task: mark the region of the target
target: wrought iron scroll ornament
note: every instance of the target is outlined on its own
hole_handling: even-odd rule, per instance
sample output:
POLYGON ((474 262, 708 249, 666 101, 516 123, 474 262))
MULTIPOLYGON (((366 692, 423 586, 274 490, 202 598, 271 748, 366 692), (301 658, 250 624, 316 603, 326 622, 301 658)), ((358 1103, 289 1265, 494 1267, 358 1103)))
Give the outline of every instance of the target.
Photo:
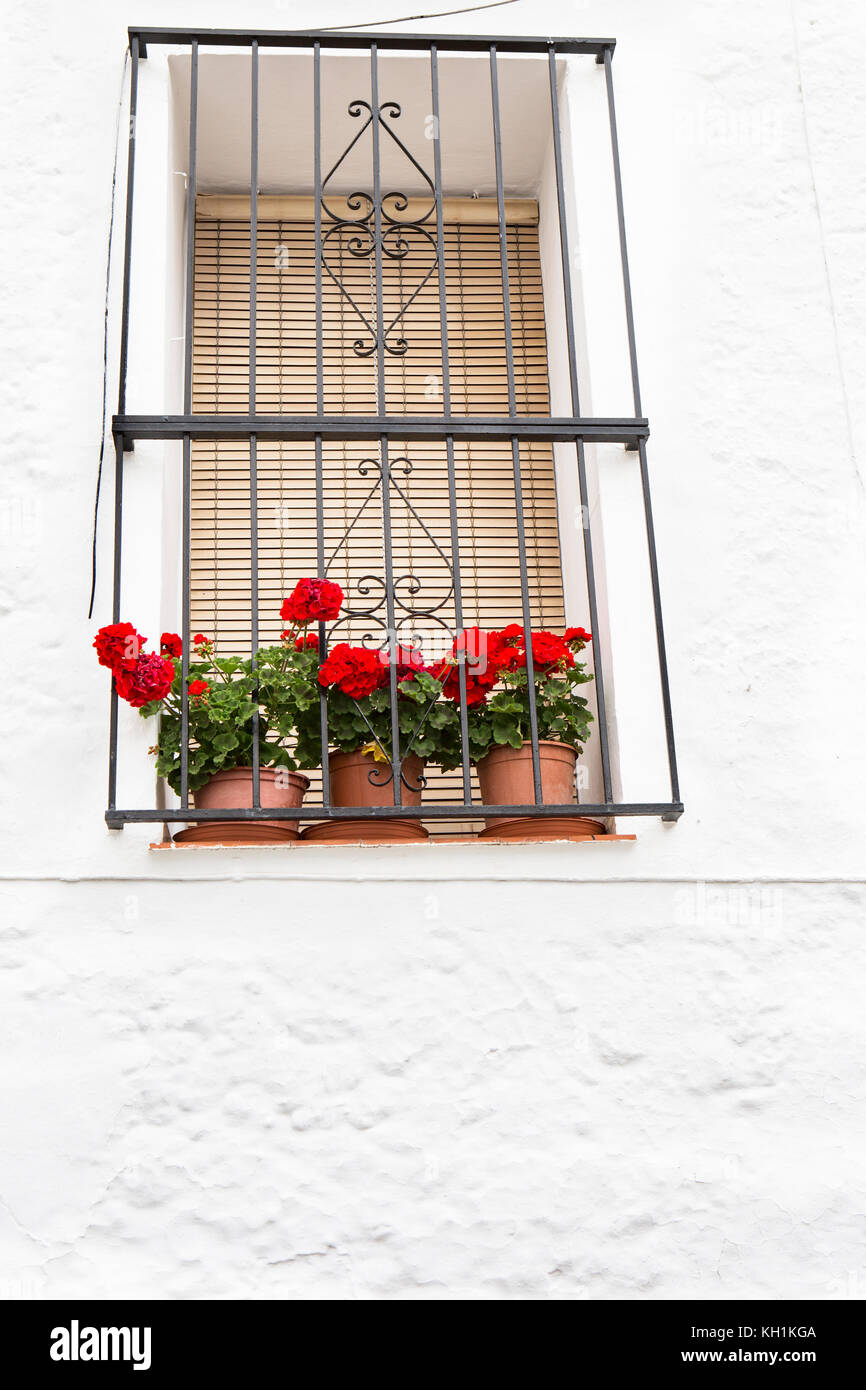
MULTIPOLYGON (((453 638, 456 630, 440 614, 454 592, 454 565, 421 517, 395 473, 407 480, 414 469, 411 460, 404 456, 386 462, 384 458, 367 457, 358 463, 357 471, 364 478, 374 473, 372 484, 328 559, 323 572, 326 578, 337 559, 346 548, 353 531, 372 502, 386 488, 402 503, 442 562, 446 587, 436 602, 425 606, 415 602, 423 587, 421 580, 411 572, 399 576, 362 574, 354 584, 355 591, 365 602, 345 605, 332 630, 332 639, 342 626, 366 621, 379 630, 363 632, 362 645, 374 647, 396 661, 399 648, 416 649, 418 642, 414 626, 419 620, 436 625, 453 638), (385 614, 389 594, 396 614, 392 632, 385 614)), ((381 754, 384 764, 368 773, 369 780, 378 785, 386 785, 394 775, 390 753, 382 745, 361 706, 356 706, 381 754)), ((411 752, 432 708, 433 701, 423 712, 402 753, 401 764, 411 752)), ((401 780, 406 787, 417 789, 418 784, 409 783, 401 766, 401 780)), ((422 774, 419 786, 427 784, 422 774)))
POLYGON ((434 183, 388 122, 401 117, 401 106, 390 100, 378 106, 376 115, 379 125, 420 176, 430 194, 430 206, 413 218, 400 217, 409 209, 409 196, 399 191, 386 192, 380 197, 378 234, 375 199, 366 191, 353 191, 345 197, 346 208, 353 217, 342 214, 329 204, 324 194, 364 135, 372 126, 374 118, 372 104, 358 98, 348 104, 349 116, 357 119, 366 113, 360 128, 322 181, 321 208, 330 225, 323 227, 320 256, 323 268, 359 319, 365 330, 354 339, 353 350, 358 357, 371 357, 380 345, 390 355, 403 356, 410 346, 401 329, 405 315, 438 268, 439 252, 436 237, 425 224, 435 222, 436 198, 434 183), (375 310, 364 311, 342 279, 341 265, 343 251, 359 260, 374 258, 377 250, 377 238, 383 266, 387 261, 407 264, 413 251, 426 256, 418 270, 418 279, 406 298, 400 301, 396 313, 378 323, 375 310))
MULTIPOLYGON (((395 637, 399 641, 402 632, 412 623, 421 620, 434 623, 453 637, 456 631, 440 614, 454 592, 454 578, 452 562, 426 524, 396 477, 395 471, 408 479, 414 468, 407 456, 393 459, 386 465, 383 459, 370 457, 360 461, 357 466, 358 473, 365 478, 373 471, 376 475, 370 488, 325 565, 324 572, 326 578, 339 554, 345 549, 351 534, 373 500, 387 484, 415 521, 442 562, 448 587, 437 602, 424 606, 413 601, 422 590, 422 582, 415 574, 409 573, 391 578, 395 608, 401 610, 397 616, 395 637)), ((387 593, 386 581, 380 575, 364 574, 354 584, 358 594, 365 598, 373 594, 374 589, 381 589, 381 593, 366 605, 346 606, 336 624, 335 629, 353 620, 368 619, 382 629, 387 629, 387 621, 380 613, 386 603, 387 593)), ((364 634, 365 642, 375 641, 373 633, 364 634)), ((411 645, 411 631, 409 639, 404 645, 411 645)))
MULTIPOLYGON (((363 123, 322 182, 323 227, 320 254, 322 266, 363 326, 351 345, 356 356, 369 359, 380 347, 393 357, 405 356, 410 346, 403 327, 406 313, 438 270, 440 250, 436 237, 436 190, 432 180, 388 123, 401 117, 401 105, 390 100, 381 104, 374 115, 372 103, 359 99, 348 104, 348 114, 363 123), (414 217, 404 217, 411 205, 407 194, 395 190, 381 194, 378 210, 372 193, 354 190, 343 198, 348 215, 338 210, 326 193, 375 120, 419 176, 429 192, 430 202, 414 217), (371 309, 365 312, 343 280, 342 267, 344 254, 370 262, 372 274, 380 274, 387 263, 395 263, 404 272, 393 277, 401 296, 395 312, 383 310, 380 322, 373 304, 384 304, 384 293, 371 296, 371 309), (410 281, 408 293, 403 297, 407 269, 410 281), (418 265, 413 282, 412 273, 411 260, 418 265)), ((323 569, 325 576, 348 545, 352 532, 375 498, 386 493, 401 503, 442 562, 446 586, 439 600, 425 606, 415 601, 423 588, 420 578, 412 572, 400 576, 364 574, 353 585, 361 601, 346 605, 336 626, 369 623, 372 630, 364 631, 361 641, 396 660, 399 647, 417 647, 415 625, 419 620, 439 626, 453 638, 455 629, 440 615, 454 592, 453 564, 411 502, 407 488, 414 464, 406 457, 391 459, 369 457, 358 462, 357 471, 363 478, 373 474, 372 484, 323 569), (386 616, 389 597, 395 617, 392 632, 386 616)), ((387 785, 396 774, 391 751, 383 746, 360 705, 356 706, 378 748, 379 764, 367 774, 371 783, 387 785)), ((408 779, 404 766, 429 716, 434 700, 423 712, 401 752, 399 774, 402 785, 415 791, 427 783, 422 773, 417 784, 408 779)))

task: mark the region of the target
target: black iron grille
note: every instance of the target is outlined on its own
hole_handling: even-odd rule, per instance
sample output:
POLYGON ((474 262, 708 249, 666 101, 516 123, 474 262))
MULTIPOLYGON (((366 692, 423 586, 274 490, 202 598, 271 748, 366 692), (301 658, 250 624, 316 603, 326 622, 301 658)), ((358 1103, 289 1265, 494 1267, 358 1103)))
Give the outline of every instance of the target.
POLYGON ((594 698, 603 800, 579 807, 582 815, 678 817, 681 813, 646 451, 649 431, 640 396, 612 78, 613 40, 295 33, 131 28, 131 92, 118 410, 113 423, 116 463, 113 621, 120 621, 124 453, 138 440, 171 439, 182 443, 183 688, 180 807, 129 809, 117 806, 118 701, 112 690, 108 822, 115 829, 126 822, 389 816, 463 822, 489 816, 570 814, 574 807, 543 804, 531 643, 526 652, 535 802, 520 807, 480 805, 471 780, 464 664, 459 665, 462 765, 453 802, 409 806, 399 804, 404 757, 396 717, 397 671, 391 664, 392 744, 388 750, 396 807, 333 807, 329 801, 327 700, 321 706, 322 792, 299 810, 260 809, 257 717, 253 718, 253 810, 201 811, 190 805, 188 779, 188 667, 192 618, 194 445, 241 446, 247 480, 250 603, 248 633, 252 654, 260 645, 260 456, 263 470, 277 445, 306 446, 315 571, 324 578, 332 562, 334 521, 328 512, 328 451, 339 445, 351 453, 382 509, 382 566, 375 599, 361 615, 393 643, 406 616, 438 622, 454 637, 464 629, 459 491, 469 449, 482 443, 508 460, 515 546, 515 590, 525 631, 539 626, 533 608, 532 538, 527 536, 526 474, 528 450, 572 445, 582 516, 587 604, 594 640, 594 698), (153 44, 189 49, 189 142, 186 201, 186 268, 183 414, 127 415, 126 397, 139 65, 153 44), (618 442, 634 453, 640 473, 671 799, 619 804, 613 794, 585 445, 618 442), (604 69, 633 403, 632 416, 612 418, 581 415, 556 59, 588 54, 604 69), (229 46, 249 53, 250 111, 250 180, 242 217, 247 295, 243 377, 206 411, 194 397, 195 298, 201 50, 229 46), (501 284, 502 356, 499 386, 482 410, 461 409, 454 323, 449 327, 448 257, 454 240, 446 225, 440 121, 440 58, 442 54, 480 54, 488 72, 490 153, 495 177, 494 218, 501 284), (515 239, 509 224, 502 135, 501 54, 536 54, 546 61, 571 415, 553 415, 522 392, 526 368, 513 330, 521 309, 513 303, 515 239), (260 251, 269 233, 271 215, 260 211, 260 49, 282 48, 310 64, 312 194, 306 231, 295 225, 297 241, 311 255, 308 353, 292 403, 273 405, 261 371, 262 343, 273 328, 260 323, 260 251), (413 447, 442 452, 442 489, 437 508, 438 530, 415 509, 415 517, 441 562, 445 598, 427 595, 406 610, 407 576, 395 568, 394 508, 404 505, 413 447), (423 165, 400 136, 400 109, 382 80, 381 53, 408 52, 426 61, 433 123, 430 168, 423 165), (354 134, 338 157, 324 159, 323 131, 329 112, 322 75, 332 49, 364 58, 368 83, 347 106, 354 134), (442 388, 429 408, 405 386, 405 365, 412 353, 411 315, 435 305, 435 367, 442 388), (337 346, 366 376, 347 402, 334 399, 332 363, 334 303, 348 331, 337 346), (366 191, 345 194, 340 170, 363 149, 369 154, 366 191), (407 195, 383 181, 383 165, 396 148, 411 172, 412 192, 407 195), (402 370, 403 396, 394 390, 402 370))

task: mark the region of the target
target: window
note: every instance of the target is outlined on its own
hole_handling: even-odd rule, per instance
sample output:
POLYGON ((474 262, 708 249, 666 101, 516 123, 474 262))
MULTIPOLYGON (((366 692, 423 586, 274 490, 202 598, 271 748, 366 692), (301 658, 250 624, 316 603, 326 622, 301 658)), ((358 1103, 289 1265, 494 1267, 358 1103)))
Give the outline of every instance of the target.
MULTIPOLYGON (((186 209, 186 314, 183 413, 127 415, 124 378, 128 337, 135 135, 130 142, 120 404, 115 423, 118 483, 122 483, 124 449, 139 439, 182 440, 183 633, 209 630, 222 654, 244 654, 280 637, 279 602, 300 575, 320 573, 341 583, 348 600, 335 640, 416 640, 445 650, 464 626, 561 627, 584 620, 596 636, 594 687, 599 795, 581 810, 599 816, 680 814, 646 458, 647 423, 640 414, 611 79, 612 40, 433 39, 418 35, 263 34, 132 29, 132 132, 136 130, 138 68, 150 45, 180 46, 189 116, 186 209), (614 798, 585 447, 606 440, 632 449, 642 479, 671 799, 624 804, 614 798), (581 417, 556 65, 575 55, 601 63, 608 97, 634 396, 633 416, 581 417), (567 614, 557 479, 570 468, 581 502, 585 612, 567 614), (565 372, 567 403, 554 414, 551 403, 553 361, 565 372), (540 234, 550 228, 546 261, 540 234)), ((463 826, 480 798, 465 768, 439 778, 424 799, 439 826, 463 826)), ((126 809, 116 805, 117 717, 113 721, 108 822, 195 819, 185 783, 176 809, 126 809)), ((303 815, 310 819, 331 809, 315 787, 303 815)), ((536 778, 534 816, 552 813, 539 796, 537 737, 532 740, 536 778)), ((114 620, 120 613, 118 528, 114 620)))

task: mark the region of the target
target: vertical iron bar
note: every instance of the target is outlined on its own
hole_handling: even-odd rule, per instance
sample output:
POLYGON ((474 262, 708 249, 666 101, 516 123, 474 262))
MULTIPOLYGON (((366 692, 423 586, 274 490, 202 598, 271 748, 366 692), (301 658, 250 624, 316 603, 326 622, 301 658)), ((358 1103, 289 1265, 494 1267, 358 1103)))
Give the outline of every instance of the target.
MULTIPOLYGON (((443 409, 447 418, 451 413, 450 368, 448 340, 442 178, 441 162, 438 52, 435 43, 430 49, 432 111, 434 123, 434 192, 437 222, 438 280, 442 353, 443 409)), ((450 520, 452 577, 454 586, 455 620, 458 637, 465 634, 463 618, 458 517, 453 435, 446 435, 446 448, 450 520)), ((472 800, 466 681, 466 652, 458 652, 458 672, 460 711, 462 772, 464 804, 468 806, 472 800)))
MULTIPOLYGON (((184 380, 184 414, 191 414, 193 352, 195 224, 199 48, 197 40, 191 43, 189 141, 187 180, 187 227, 185 306, 184 380)), ((190 635, 191 499, 191 438, 185 434, 183 441, 182 518, 182 640, 181 741, 181 809, 189 809, 188 771, 189 753, 189 699, 188 695, 190 635)))
MULTIPOLYGON (((118 437, 115 441, 114 543, 113 610, 113 623, 119 623, 120 617, 122 522, 123 504, 122 500, 123 480, 123 441, 118 437)), ((117 792, 118 696, 115 681, 112 675, 110 703, 108 803, 110 809, 116 808, 117 792)))
POLYGON ((599 644, 599 630, 598 609, 590 519, 589 495, 587 481, 584 444, 582 440, 577 440, 576 445, 578 476, 588 601, 593 647, 593 665, 595 693, 597 710, 604 799, 607 804, 612 801, 609 739, 607 726, 606 703, 602 665, 602 655, 599 644))
MULTIPOLYGON (((680 796, 665 640, 661 605, 660 588, 645 442, 640 440, 638 445, 658 655, 660 680, 672 796, 672 801, 679 802, 680 796)), ((610 48, 604 48, 604 63, 617 210, 626 318, 635 415, 642 414, 625 224, 620 162, 613 87, 610 48)))
MULTIPOLYGON (((258 43, 254 39, 251 45, 251 93, 250 214, 250 292, 249 315, 249 416, 254 417, 256 413, 256 353, 258 182, 259 144, 259 84, 258 43)), ((257 707, 258 692, 255 682, 256 660, 259 640, 258 625, 258 512, 257 485, 257 436, 251 433, 249 442, 250 508, 251 666, 254 679, 253 697, 257 707)), ((252 716, 252 790, 253 810, 261 809, 260 791, 259 714, 256 706, 252 716)))
MULTIPOLYGON (((131 45, 128 150, 124 255, 122 286, 118 413, 125 413, 128 351, 135 156, 135 128, 137 113, 139 54, 139 38, 134 36, 131 45)), ((122 544, 123 440, 115 439, 114 539, 112 621, 118 623, 120 618, 122 562, 122 544)), ((117 786, 118 698, 115 682, 112 677, 110 701, 108 803, 110 809, 116 808, 117 786)))
POLYGON ((324 412, 323 337, 322 274, 321 251, 322 219, 322 176, 321 153, 322 136, 321 123, 321 66, 320 43, 316 42, 313 49, 314 129, 314 225, 315 247, 315 307, 316 329, 316 411, 321 416, 324 412))
POLYGON ((252 785, 253 809, 261 809, 260 796, 260 767, 258 693, 256 678, 257 663, 256 658, 259 642, 258 597, 258 519, 257 496, 257 436, 251 433, 249 443, 250 532, 251 636, 251 668, 253 679, 252 697, 256 705, 251 718, 252 734, 252 785))
POLYGON ((548 49, 549 65, 549 79, 559 228, 567 344, 573 417, 580 417, 580 410, 571 279, 562 160, 560 123, 559 119, 555 48, 552 44, 548 49))
POLYGON ((438 67, 438 53, 435 43, 430 50, 431 80, 431 96, 433 123, 434 190, 437 223, 438 283, 442 350, 443 410, 447 418, 451 412, 450 377, 450 364, 448 344, 443 203, 440 131, 439 124, 440 118, 438 67))
MULTIPOLYGON (((577 440, 576 447, 588 602, 593 642, 593 658, 603 784, 605 802, 612 800, 609 743, 601 653, 599 646, 599 624, 584 445, 583 440, 577 440)), ((564 301, 572 410, 575 417, 580 415, 579 392, 570 261, 558 101, 555 46, 551 45, 548 50, 550 96, 564 301)))
POLYGON ((512 436, 511 442, 520 573, 521 594, 524 619, 524 642, 526 657, 526 668, 529 702, 530 733, 533 769, 534 798, 537 805, 543 803, 538 732, 534 666, 531 635, 531 614, 526 553, 525 528, 523 509, 519 440, 517 436, 512 436))
POLYGON ((639 454, 654 611, 660 676, 671 787, 671 800, 676 802, 680 801, 680 794, 667 661, 660 593, 660 588, 645 441, 639 440, 639 454))
POLYGON ((249 415, 254 416, 256 412, 256 322, 257 266, 258 196, 259 119, 258 114, 258 43, 254 40, 251 45, 251 89, 250 93, 251 111, 250 188, 250 291, 249 314, 249 415))
MULTIPOLYGON (((388 639, 393 788, 395 805, 402 805, 402 762, 400 752, 394 585, 390 510, 390 470, 387 437, 380 438, 380 465, 382 480, 382 509, 388 639)), ((386 414, 384 325, 383 262, 379 113, 378 46, 374 43, 370 45, 371 67, 372 147, 374 217, 376 331, 377 411, 381 415, 386 414)))
MULTIPOLYGON (((459 710, 461 734, 461 757, 464 803, 467 807, 472 801, 466 677, 466 648, 462 601, 462 586, 460 568, 459 534, 453 435, 448 434, 446 438, 446 449, 449 501, 452 565, 452 576, 454 587, 456 633, 463 638, 462 651, 458 643, 458 676, 460 705, 459 710)), ((482 653, 475 652, 476 660, 482 653)))
POLYGON ((500 253, 506 357, 509 414, 512 418, 516 413, 516 400, 510 296, 510 285, 508 269, 507 231, 505 211, 504 186, 498 82, 497 50, 495 45, 490 46, 490 71, 495 169, 496 179, 500 253))
POLYGON ((131 47, 130 90, 125 238, 122 289, 118 411, 119 415, 125 413, 128 357, 132 235, 133 223, 134 179, 139 62, 139 38, 133 37, 131 47))
POLYGON ((397 668, 398 652, 396 634, 390 502, 390 485, 389 445, 386 435, 380 438, 380 448, 382 487, 382 509, 384 560, 386 580, 386 609, 389 637, 389 683, 391 722, 391 759, 395 805, 400 806, 402 802, 402 760, 400 750, 397 668))
MULTIPOLYGON (((325 578, 324 506, 323 451, 321 433, 315 436, 315 468, 317 573, 320 578, 325 578)), ((326 810, 330 808, 329 740, 327 692, 320 686, 320 726, 322 789, 323 805, 326 810)), ((318 624, 319 660, 324 662, 328 649, 327 630, 324 621, 318 624)))
POLYGON ((371 61, 372 152, 373 174, 374 224, 376 323, 377 414, 383 416, 387 414, 385 395, 385 367, 384 322, 382 268, 382 223, 379 112, 378 57, 377 44, 370 45, 371 61))
POLYGON ((627 250, 617 128, 615 112, 610 49, 604 48, 604 63, 617 212, 628 343, 635 416, 641 416, 642 412, 636 349, 630 276, 627 250))
MULTIPOLYGON (((317 40, 313 47, 314 129, 314 242, 315 276, 316 364, 316 412, 321 416, 324 412, 324 388, 323 337, 321 200, 322 194, 321 140, 321 45, 317 40)), ((323 446, 321 434, 315 436, 316 532, 317 560, 317 573, 320 578, 325 578, 323 446)), ((320 687, 320 729, 323 808, 327 810, 330 806, 328 708, 326 691, 320 687)), ((320 661, 327 657, 327 633, 325 624, 321 621, 318 626, 320 661)))
POLYGON ((189 756, 189 662, 191 634, 190 629, 191 539, 191 438, 185 434, 182 445, 183 454, 182 461, 182 681, 181 704, 181 808, 189 808, 188 768, 189 756))
POLYGON ((190 86, 189 143, 187 180, 187 199, 185 311, 184 372, 184 414, 191 414, 192 390, 194 274, 195 222, 197 136, 199 50, 198 41, 191 43, 190 86))
MULTIPOLYGON (((526 554, 519 444, 518 435, 511 438, 522 602, 533 777, 535 805, 543 804, 543 795, 540 762, 534 665, 532 649, 532 623, 526 554)), ((490 45, 490 72, 501 269, 508 387, 509 415, 514 418, 516 412, 516 400, 508 266, 507 229, 506 225, 496 45, 490 45)))

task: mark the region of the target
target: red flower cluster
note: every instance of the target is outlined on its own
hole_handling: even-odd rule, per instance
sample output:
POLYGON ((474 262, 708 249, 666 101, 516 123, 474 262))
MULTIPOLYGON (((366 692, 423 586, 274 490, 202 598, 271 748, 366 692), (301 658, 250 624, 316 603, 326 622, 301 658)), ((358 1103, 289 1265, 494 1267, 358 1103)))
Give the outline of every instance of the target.
MULTIPOLYGON (((471 669, 467 665, 466 672, 466 701, 467 707, 485 703, 488 692, 496 682, 497 676, 493 675, 492 679, 488 681, 486 676, 480 677, 472 673, 471 669)), ((459 702, 460 696, 459 666, 448 661, 442 663, 435 673, 442 682, 442 690, 446 698, 459 702)))
POLYGON ((524 630, 519 624, 512 624, 500 631, 486 634, 486 653, 487 665, 497 676, 516 669, 522 664, 521 658, 524 648, 524 630))
MULTIPOLYGON (((466 695, 467 706, 483 704, 508 661, 508 649, 501 639, 502 634, 488 634, 476 627, 466 629, 454 639, 452 650, 454 657, 465 655, 466 695)), ((443 693, 448 698, 459 702, 460 696, 459 666, 450 658, 443 662, 434 673, 443 683, 443 693)))
POLYGON ((147 639, 137 632, 131 623, 116 623, 101 628, 96 635, 93 645, 97 652, 99 663, 114 671, 123 670, 129 672, 134 670, 147 639))
MULTIPOLYGON (((476 628, 468 628, 455 639, 452 650, 455 657, 465 653, 467 706, 483 704, 501 676, 526 667, 526 640, 524 628, 518 624, 510 624, 502 630, 486 633, 476 628)), ((531 633, 532 653, 534 669, 540 672, 574 667, 575 661, 572 645, 579 651, 591 637, 581 628, 570 628, 563 637, 544 630, 531 633)), ((460 687, 458 666, 452 658, 441 664, 435 673, 443 683, 443 692, 447 699, 460 700, 460 687)))
POLYGON ((188 687, 188 693, 191 698, 198 700, 202 698, 209 692, 210 688, 208 682, 200 679, 196 679, 191 681, 188 687))
MULTIPOLYGON (((548 670, 554 667, 570 667, 574 665, 574 656, 569 646, 561 636, 545 631, 531 633, 531 643, 534 668, 538 670, 548 670)), ((526 650, 525 637, 517 648, 516 666, 521 668, 526 666, 526 650)))
POLYGON ((171 689, 175 674, 175 669, 171 660, 156 653, 141 653, 132 671, 119 668, 113 672, 118 695, 134 707, 140 707, 150 702, 164 699, 171 689))
POLYGON ((331 621, 338 616, 344 597, 343 592, 339 585, 324 579, 306 578, 299 581, 289 598, 284 601, 280 610, 280 614, 284 621, 304 625, 312 621, 331 621))
POLYGON ((161 654, 169 657, 179 659, 182 654, 182 640, 179 635, 167 632, 164 632, 161 637, 160 648, 161 654))
POLYGON ((331 650, 319 670, 318 681, 324 687, 334 686, 351 698, 360 699, 384 685, 388 678, 388 672, 378 652, 362 647, 340 642, 331 650))
POLYGON ((135 707, 140 707, 154 700, 161 700, 168 694, 175 676, 175 669, 172 661, 165 655, 167 638, 180 643, 174 634, 162 634, 163 654, 143 652, 146 639, 129 623, 119 623, 105 626, 99 630, 93 643, 100 663, 112 671, 118 695, 135 707))

